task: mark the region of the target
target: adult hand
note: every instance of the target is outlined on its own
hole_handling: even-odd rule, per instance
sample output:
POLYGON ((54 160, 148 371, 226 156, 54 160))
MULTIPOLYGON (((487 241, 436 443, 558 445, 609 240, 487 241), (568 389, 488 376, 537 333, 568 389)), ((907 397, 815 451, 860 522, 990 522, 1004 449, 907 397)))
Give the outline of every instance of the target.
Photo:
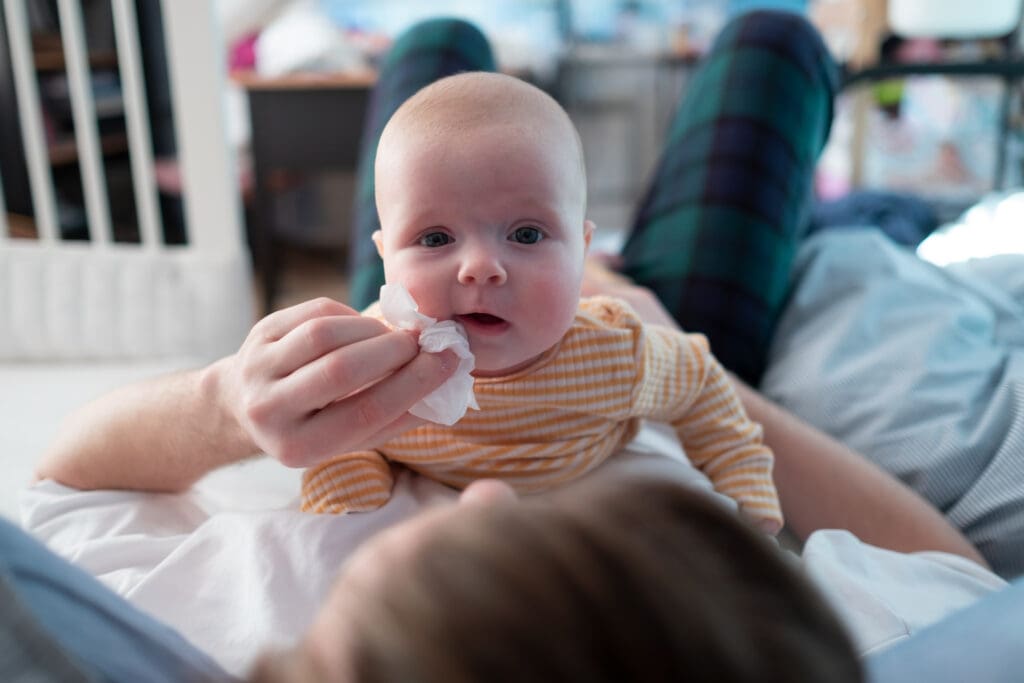
POLYGON ((290 467, 306 467, 336 453, 370 448, 423 422, 406 411, 441 384, 457 368, 457 359, 450 351, 439 354, 421 353, 414 333, 390 330, 383 324, 335 301, 323 297, 272 313, 256 324, 237 353, 221 362, 217 382, 222 404, 255 446, 290 467))

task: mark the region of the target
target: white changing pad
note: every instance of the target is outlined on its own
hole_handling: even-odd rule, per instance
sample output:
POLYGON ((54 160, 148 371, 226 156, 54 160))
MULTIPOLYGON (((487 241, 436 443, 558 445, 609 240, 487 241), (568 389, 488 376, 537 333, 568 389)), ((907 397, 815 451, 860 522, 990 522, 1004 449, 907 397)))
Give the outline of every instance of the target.
MULTIPOLYGON (((374 533, 430 505, 455 499, 455 491, 407 472, 399 475, 391 501, 378 511, 347 516, 316 516, 297 512, 299 473, 264 459, 215 472, 189 494, 165 495, 124 492, 78 492, 48 481, 38 484, 20 496, 24 525, 59 553, 85 568, 137 605, 170 624, 236 675, 245 672, 261 649, 293 643, 311 622, 342 563, 357 545, 374 533)), ((854 596, 857 602, 843 612, 863 652, 891 643, 1004 583, 968 562, 937 553, 907 556, 871 548, 842 532, 820 532, 810 541, 809 572, 837 605, 854 596), (915 591, 904 593, 911 581, 915 591)), ((609 460, 601 469, 606 473, 644 472, 704 488, 714 496, 706 479, 689 465, 670 430, 647 424, 629 449, 609 460)))

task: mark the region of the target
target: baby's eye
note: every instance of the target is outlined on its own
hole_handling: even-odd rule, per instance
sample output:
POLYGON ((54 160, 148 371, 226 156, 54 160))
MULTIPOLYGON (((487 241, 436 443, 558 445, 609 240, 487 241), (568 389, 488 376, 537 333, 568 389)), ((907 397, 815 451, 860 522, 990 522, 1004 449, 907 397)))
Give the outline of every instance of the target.
POLYGON ((451 237, 446 232, 436 231, 425 234, 419 238, 419 245, 431 248, 441 247, 448 244, 452 241, 451 237))
POLYGON ((524 226, 516 229, 510 237, 511 240, 523 244, 533 244, 543 240, 543 235, 538 228, 530 226, 524 226))

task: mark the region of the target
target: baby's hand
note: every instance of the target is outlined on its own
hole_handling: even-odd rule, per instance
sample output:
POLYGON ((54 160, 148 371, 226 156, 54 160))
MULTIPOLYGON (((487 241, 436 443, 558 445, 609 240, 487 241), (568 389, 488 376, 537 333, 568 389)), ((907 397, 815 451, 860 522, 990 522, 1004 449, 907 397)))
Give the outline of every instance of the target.
POLYGON ((775 537, 781 530, 783 525, 778 519, 759 518, 761 519, 754 519, 754 525, 761 531, 766 534, 775 537))

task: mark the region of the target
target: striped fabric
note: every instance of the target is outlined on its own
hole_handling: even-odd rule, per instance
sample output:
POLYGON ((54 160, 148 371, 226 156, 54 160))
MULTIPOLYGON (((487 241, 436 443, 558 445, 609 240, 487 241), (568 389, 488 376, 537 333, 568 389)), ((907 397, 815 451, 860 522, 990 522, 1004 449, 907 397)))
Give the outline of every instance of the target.
POLYGON ((388 461, 394 461, 458 489, 479 478, 498 477, 520 492, 541 492, 572 480, 595 468, 635 435, 639 417, 673 424, 690 460, 708 475, 717 490, 735 499, 752 518, 781 522, 781 514, 771 475, 773 456, 761 442, 761 428, 748 419, 724 371, 710 353, 705 338, 660 327, 645 327, 627 305, 608 298, 583 299, 574 323, 560 343, 527 369, 506 377, 476 379, 474 388, 481 411, 470 411, 456 426, 425 425, 385 444, 380 450, 341 455, 304 473, 302 510, 335 514, 377 508, 389 499, 392 483, 388 461))
POLYGON ((722 30, 704 62, 689 81, 654 176, 622 253, 624 273, 653 291, 684 329, 708 335, 716 357, 728 368, 756 387, 763 371, 767 349, 788 290, 790 267, 800 238, 805 228, 814 168, 829 131, 836 74, 829 53, 813 27, 799 15, 782 12, 758 11, 738 16, 722 30))

